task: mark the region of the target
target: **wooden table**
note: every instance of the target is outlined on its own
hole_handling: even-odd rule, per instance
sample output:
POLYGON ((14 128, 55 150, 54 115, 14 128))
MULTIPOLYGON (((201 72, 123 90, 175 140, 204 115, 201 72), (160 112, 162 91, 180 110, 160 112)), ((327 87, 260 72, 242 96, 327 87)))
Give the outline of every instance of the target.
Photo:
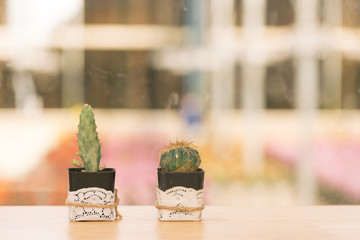
POLYGON ((226 207, 208 206, 204 209, 202 222, 161 222, 157 220, 157 210, 152 206, 120 206, 119 211, 124 216, 122 220, 114 222, 68 222, 67 207, 42 206, 7 207, 3 205, 0 209, 0 239, 4 240, 25 239, 107 239, 144 239, 148 240, 155 239, 218 239, 222 240, 233 239, 279 239, 292 240, 297 239, 306 240, 315 239, 319 240, 344 239, 360 239, 360 206, 320 206, 298 207, 226 207))

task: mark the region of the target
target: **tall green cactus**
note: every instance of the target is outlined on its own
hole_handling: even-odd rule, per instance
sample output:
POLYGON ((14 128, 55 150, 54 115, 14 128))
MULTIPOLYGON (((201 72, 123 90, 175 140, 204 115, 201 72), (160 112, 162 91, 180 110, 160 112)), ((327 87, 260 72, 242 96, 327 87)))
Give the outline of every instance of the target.
POLYGON ((201 162, 200 156, 197 150, 195 150, 193 144, 189 142, 181 141, 175 141, 177 142, 172 142, 167 146, 165 148, 161 155, 160 160, 160 166, 162 171, 169 172, 193 172, 197 171, 201 162))
POLYGON ((98 134, 96 130, 96 126, 93 112, 91 106, 86 104, 81 108, 80 121, 78 127, 78 139, 79 151, 76 155, 80 156, 83 162, 82 163, 74 159, 72 163, 76 166, 80 167, 84 167, 86 172, 96 172, 100 170, 99 167, 101 156, 102 158, 101 151, 101 145, 98 138, 98 134))

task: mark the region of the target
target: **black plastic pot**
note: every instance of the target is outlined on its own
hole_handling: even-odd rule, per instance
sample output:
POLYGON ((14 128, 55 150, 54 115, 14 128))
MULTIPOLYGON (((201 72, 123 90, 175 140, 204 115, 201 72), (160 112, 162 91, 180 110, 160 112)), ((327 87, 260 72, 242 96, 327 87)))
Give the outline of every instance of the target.
POLYGON ((197 172, 165 172, 160 169, 162 168, 157 168, 158 174, 158 188, 163 191, 165 191, 173 187, 180 186, 182 186, 188 188, 192 188, 196 190, 204 189, 203 188, 204 177, 204 173, 203 169, 199 168, 197 172))
POLYGON ((95 187, 102 188, 106 190, 114 192, 115 173, 116 173, 115 169, 111 168, 106 168, 101 171, 97 172, 83 172, 81 171, 85 168, 70 168, 68 169, 69 181, 69 191, 76 191, 83 188, 95 187))

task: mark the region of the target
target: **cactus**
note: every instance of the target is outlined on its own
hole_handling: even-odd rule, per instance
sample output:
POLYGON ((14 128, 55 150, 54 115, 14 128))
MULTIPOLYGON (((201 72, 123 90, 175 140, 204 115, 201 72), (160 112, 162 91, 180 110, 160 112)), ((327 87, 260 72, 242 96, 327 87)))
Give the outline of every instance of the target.
POLYGON ((179 141, 174 142, 170 142, 170 144, 166 146, 161 155, 160 160, 160 166, 162 171, 169 172, 193 172, 197 171, 201 162, 200 156, 197 150, 195 150, 193 145, 191 142, 179 141))
POLYGON ((78 139, 79 151, 76 155, 80 156, 82 160, 82 163, 74 159, 72 162, 74 166, 80 167, 84 167, 86 172, 96 172, 100 170, 105 167, 99 167, 101 156, 101 145, 98 138, 98 134, 96 130, 96 126, 93 112, 91 106, 85 103, 81 110, 80 119, 78 127, 78 139))

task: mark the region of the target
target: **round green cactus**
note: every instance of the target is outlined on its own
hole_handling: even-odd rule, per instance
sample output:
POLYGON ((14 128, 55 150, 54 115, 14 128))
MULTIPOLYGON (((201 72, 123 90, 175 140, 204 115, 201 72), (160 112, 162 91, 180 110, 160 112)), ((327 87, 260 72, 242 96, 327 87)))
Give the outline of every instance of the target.
POLYGON ((78 137, 79 153, 77 153, 82 159, 83 163, 80 162, 74 159, 72 163, 76 166, 80 167, 84 167, 86 172, 96 172, 100 170, 99 165, 101 157, 101 146, 96 129, 97 128, 95 123, 94 114, 90 105, 86 104, 81 108, 80 121, 78 127, 78 137))
POLYGON ((188 142, 180 141, 173 142, 175 143, 170 142, 170 144, 164 148, 166 149, 162 153, 160 159, 160 166, 162 171, 169 172, 193 172, 197 171, 201 162, 200 156, 197 150, 195 150, 193 144, 188 142))

